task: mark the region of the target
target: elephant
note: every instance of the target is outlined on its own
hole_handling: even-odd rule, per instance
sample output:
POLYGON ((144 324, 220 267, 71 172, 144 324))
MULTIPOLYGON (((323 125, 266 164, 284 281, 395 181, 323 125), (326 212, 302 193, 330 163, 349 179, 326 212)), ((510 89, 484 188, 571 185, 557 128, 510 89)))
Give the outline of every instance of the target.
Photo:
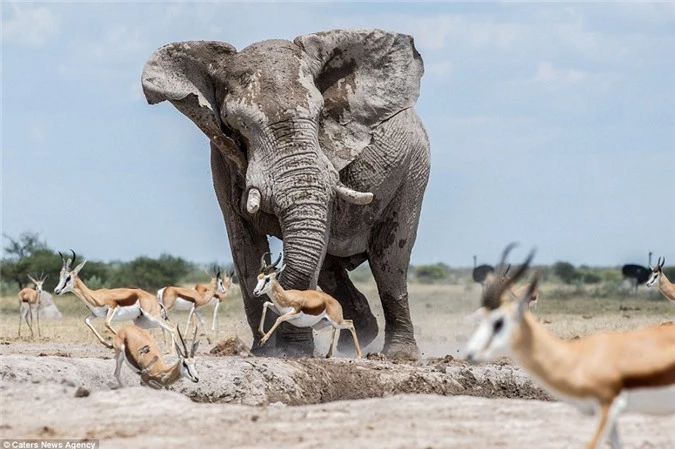
MULTIPOLYGON (((411 36, 375 29, 335 30, 299 36, 292 40, 270 40, 254 43, 240 51, 228 43, 213 41, 173 42, 154 51, 143 68, 142 87, 149 105, 168 100, 204 132, 210 141, 212 177, 242 292, 246 316, 254 336, 253 349, 263 354, 300 356, 314 353, 313 330, 284 323, 269 343, 262 348, 257 330, 264 302, 252 295, 260 268, 260 261, 269 251, 268 235, 282 239, 285 268, 279 282, 286 289, 321 289, 335 297, 343 306, 345 317, 354 321, 359 339, 367 346, 378 334, 378 324, 364 295, 351 283, 348 272, 368 260, 381 299, 385 324, 384 353, 390 356, 419 357, 408 304, 407 273, 430 169, 430 146, 426 130, 414 107, 419 94, 424 64, 411 36)), ((350 349, 347 335, 341 335, 339 349, 350 349)))

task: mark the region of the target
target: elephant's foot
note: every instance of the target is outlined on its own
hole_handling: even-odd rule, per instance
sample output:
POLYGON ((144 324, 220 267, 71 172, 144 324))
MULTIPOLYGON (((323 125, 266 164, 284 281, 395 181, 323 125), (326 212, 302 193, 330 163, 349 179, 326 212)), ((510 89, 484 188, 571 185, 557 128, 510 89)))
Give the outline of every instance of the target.
POLYGON ((274 346, 275 350, 274 356, 299 357, 311 357, 314 353, 314 344, 312 328, 300 328, 284 322, 275 333, 276 338, 274 344, 270 342, 265 345, 274 346))
POLYGON ((383 351, 386 356, 391 359, 416 360, 420 359, 420 352, 414 339, 415 338, 399 338, 393 337, 390 342, 385 342, 383 351))

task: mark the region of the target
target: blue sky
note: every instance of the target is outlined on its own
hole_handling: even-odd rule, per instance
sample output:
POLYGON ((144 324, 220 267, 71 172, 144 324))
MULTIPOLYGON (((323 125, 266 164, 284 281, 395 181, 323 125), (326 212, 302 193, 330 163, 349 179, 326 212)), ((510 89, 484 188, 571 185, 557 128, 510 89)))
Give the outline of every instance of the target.
POLYGON ((432 168, 412 263, 444 262, 456 266, 469 266, 475 253, 481 262, 494 262, 506 242, 521 241, 519 256, 532 245, 539 247, 538 263, 566 260, 576 264, 615 265, 629 262, 646 264, 649 249, 675 263, 675 3, 480 3, 169 3, 2 3, 2 231, 14 237, 24 230, 39 231, 52 247, 77 251, 97 260, 126 259, 165 252, 202 262, 231 260, 224 226, 212 186, 207 138, 170 104, 147 106, 141 91, 140 76, 144 62, 155 49, 169 42, 194 39, 227 41, 239 49, 267 38, 288 38, 325 29, 374 27, 411 34, 426 64, 418 108, 432 143, 432 168))

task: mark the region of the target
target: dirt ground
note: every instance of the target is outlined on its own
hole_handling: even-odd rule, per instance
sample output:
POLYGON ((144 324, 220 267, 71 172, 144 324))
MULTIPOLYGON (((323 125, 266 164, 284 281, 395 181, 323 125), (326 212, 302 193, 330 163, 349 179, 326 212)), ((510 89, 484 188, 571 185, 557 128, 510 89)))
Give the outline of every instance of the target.
MULTIPOLYGON (((125 366, 121 375, 126 388, 115 389, 113 352, 95 342, 75 303, 69 310, 68 298, 56 298, 65 314, 63 321, 43 323, 43 338, 16 338, 15 315, 0 317, 0 438, 76 438, 101 439, 101 447, 169 447, 288 448, 342 447, 359 448, 582 448, 594 429, 595 418, 583 416, 570 406, 553 400, 516 366, 505 360, 483 365, 469 365, 458 359, 472 326, 462 319, 475 307, 475 292, 422 286, 414 292, 413 314, 423 359, 416 362, 390 361, 377 354, 382 338, 363 350, 371 356, 359 362, 346 353, 330 360, 322 359, 329 333, 317 334, 317 357, 301 359, 256 358, 233 350, 237 345, 210 345, 203 341, 197 356, 198 383, 181 380, 169 390, 156 391, 140 386, 138 378, 125 366), (449 307, 448 292, 458 300, 449 307)), ((631 302, 602 302, 592 310, 584 302, 543 303, 538 315, 551 331, 567 339, 601 329, 628 328, 658 323, 673 319, 672 308, 665 309, 663 304, 636 299, 631 302)), ((625 448, 675 449, 675 417, 620 416, 620 431, 625 448)), ((221 335, 250 335, 236 301, 221 319, 226 325, 221 335)))
MULTIPOLYGON (((176 447, 197 444, 201 447, 292 448, 338 447, 367 448, 581 448, 592 432, 595 420, 582 415, 568 405, 553 401, 517 367, 507 362, 475 366, 448 357, 415 362, 395 362, 384 360, 323 359, 319 358, 294 360, 201 354, 198 364, 200 379, 197 384, 184 380, 164 392, 138 386, 138 378, 125 367, 123 374, 124 389, 113 389, 114 362, 103 346, 75 345, 67 351, 46 345, 28 345, 11 355, 4 344, 0 358, 0 438, 75 438, 100 439, 103 447, 176 447)), ((620 417, 621 432, 626 448, 675 448, 675 417, 627 416, 620 417)))

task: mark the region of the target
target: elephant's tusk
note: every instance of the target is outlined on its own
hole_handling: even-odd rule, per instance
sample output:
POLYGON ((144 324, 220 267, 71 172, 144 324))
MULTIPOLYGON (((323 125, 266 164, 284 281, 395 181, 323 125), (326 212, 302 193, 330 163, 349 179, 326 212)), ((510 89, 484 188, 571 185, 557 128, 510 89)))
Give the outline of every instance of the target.
POLYGON ((255 213, 259 210, 260 204, 261 195, 260 191, 256 188, 251 188, 248 193, 247 207, 247 211, 251 214, 255 213))
POLYGON ((339 181, 334 188, 338 197, 349 203, 353 204, 362 205, 366 205, 370 203, 373 199, 374 195, 370 192, 359 192, 350 188, 346 186, 339 181))

